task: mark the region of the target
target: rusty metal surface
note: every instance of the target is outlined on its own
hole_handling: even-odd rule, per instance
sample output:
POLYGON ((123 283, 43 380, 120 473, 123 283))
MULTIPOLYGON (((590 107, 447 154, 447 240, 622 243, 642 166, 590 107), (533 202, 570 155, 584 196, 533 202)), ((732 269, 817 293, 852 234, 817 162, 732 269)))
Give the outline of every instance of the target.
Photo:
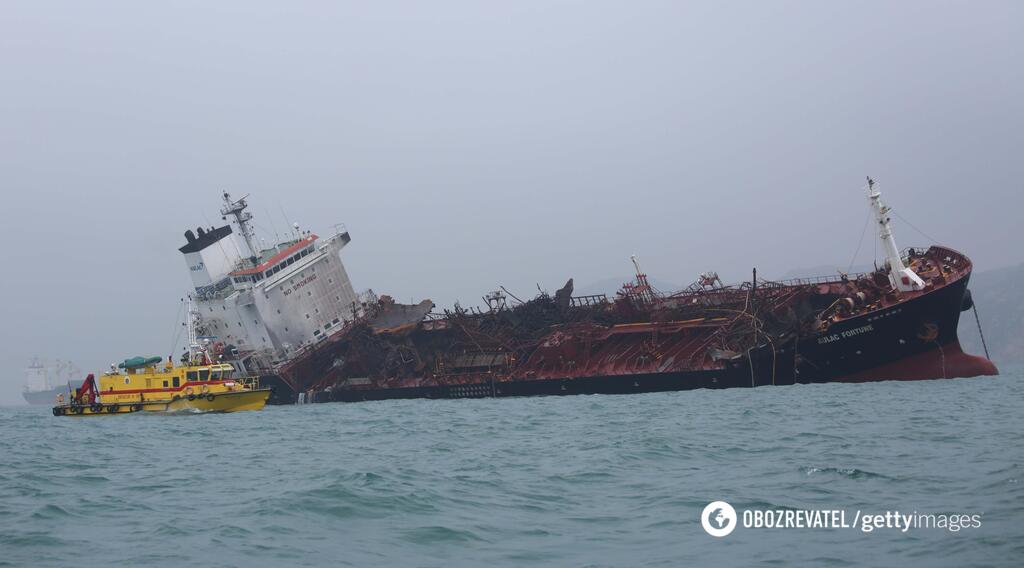
POLYGON ((364 317, 277 369, 298 392, 328 388, 366 389, 468 384, 504 381, 720 369, 737 363, 754 347, 782 344, 796 337, 819 333, 841 320, 884 308, 951 283, 970 271, 970 262, 960 254, 939 246, 907 256, 912 267, 928 284, 926 290, 901 294, 890 289, 885 271, 847 277, 779 282, 756 280, 728 287, 712 272, 682 291, 664 295, 651 288, 645 275, 638 273, 636 281, 625 284, 614 299, 596 296, 572 297, 572 279, 552 296, 545 293, 510 307, 503 292, 484 295, 486 309, 453 309, 435 313, 429 299, 414 305, 399 304, 383 295, 364 317))

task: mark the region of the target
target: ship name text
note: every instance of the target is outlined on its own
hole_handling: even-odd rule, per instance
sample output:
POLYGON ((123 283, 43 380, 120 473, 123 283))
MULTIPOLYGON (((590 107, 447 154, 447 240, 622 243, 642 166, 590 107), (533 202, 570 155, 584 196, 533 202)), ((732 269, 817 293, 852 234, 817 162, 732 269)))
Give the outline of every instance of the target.
POLYGON ((825 344, 834 342, 843 339, 874 331, 873 324, 869 324, 860 327, 824 336, 818 339, 818 344, 825 344))

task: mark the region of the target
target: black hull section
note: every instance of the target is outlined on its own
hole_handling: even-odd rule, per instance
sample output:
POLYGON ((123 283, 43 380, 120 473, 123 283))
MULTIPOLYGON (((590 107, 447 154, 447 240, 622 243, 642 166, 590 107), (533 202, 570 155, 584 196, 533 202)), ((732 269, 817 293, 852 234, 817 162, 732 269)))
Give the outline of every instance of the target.
POLYGON ((271 388, 271 394, 267 401, 267 405, 288 405, 295 404, 298 400, 298 395, 289 384, 284 381, 279 375, 273 374, 268 375, 260 375, 259 380, 261 388, 271 388))
POLYGON ((749 375, 739 371, 723 372, 702 372, 645 374, 564 379, 512 381, 464 385, 415 387, 390 389, 349 389, 319 392, 314 394, 312 402, 356 402, 378 400, 420 398, 476 398, 555 395, 608 394, 629 394, 711 388, 751 387, 749 375))
POLYGON ((829 328, 827 332, 799 337, 783 345, 767 346, 752 350, 748 357, 720 369, 674 372, 504 381, 459 385, 439 385, 393 388, 336 388, 305 394, 301 402, 354 402, 393 399, 429 398, 476 398, 522 396, 598 394, 628 394, 699 389, 712 389, 833 382, 971 376, 997 373, 989 361, 961 353, 957 337, 957 328, 968 281, 966 277, 936 291, 893 306, 844 321, 829 328), (937 364, 933 368, 929 376, 914 377, 914 366, 937 364))

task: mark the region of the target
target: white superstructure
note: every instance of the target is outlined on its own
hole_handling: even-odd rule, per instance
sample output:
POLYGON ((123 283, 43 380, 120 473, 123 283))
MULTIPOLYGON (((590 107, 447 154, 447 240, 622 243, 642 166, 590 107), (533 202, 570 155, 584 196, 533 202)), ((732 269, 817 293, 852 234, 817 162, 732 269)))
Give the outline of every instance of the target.
POLYGON ((259 251, 245 199, 232 200, 228 193, 223 193, 224 205, 221 212, 225 219, 230 218, 243 242, 235 239, 232 224, 185 233, 187 244, 179 249, 183 253, 191 274, 195 292, 194 310, 198 316, 198 333, 244 352, 262 352, 272 361, 284 359, 293 351, 320 340, 361 313, 361 304, 341 261, 340 252, 351 240, 348 232, 340 228, 327 238, 296 228, 292 239, 259 251))

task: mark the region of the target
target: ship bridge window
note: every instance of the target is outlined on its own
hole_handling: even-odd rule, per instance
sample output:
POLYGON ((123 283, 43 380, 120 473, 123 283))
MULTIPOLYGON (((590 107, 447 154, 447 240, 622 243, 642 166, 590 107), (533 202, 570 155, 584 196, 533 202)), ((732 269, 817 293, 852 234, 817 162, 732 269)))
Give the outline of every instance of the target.
POLYGON ((202 381, 208 381, 210 378, 210 371, 207 369, 201 369, 199 372, 199 380, 202 381))
POLYGON ((198 377, 198 373, 195 371, 191 371, 187 372, 187 381, 192 382, 197 381, 198 377))
POLYGON ((210 377, 210 381, 215 381, 220 380, 221 376, 221 371, 217 370, 211 372, 210 377))
POLYGON ((175 387, 179 387, 180 385, 180 378, 177 376, 173 376, 172 379, 172 386, 175 387))

